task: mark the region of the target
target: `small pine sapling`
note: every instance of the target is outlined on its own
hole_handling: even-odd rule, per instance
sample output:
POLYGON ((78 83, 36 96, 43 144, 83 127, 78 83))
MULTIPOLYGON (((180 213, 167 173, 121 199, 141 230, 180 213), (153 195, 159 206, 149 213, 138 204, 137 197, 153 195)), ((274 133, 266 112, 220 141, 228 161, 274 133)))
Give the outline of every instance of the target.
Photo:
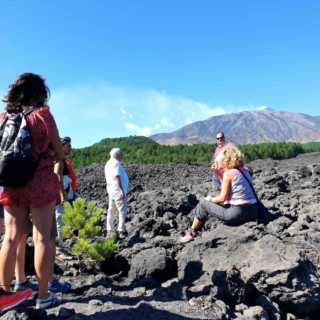
POLYGON ((89 268, 95 269, 99 269, 99 263, 109 257, 117 248, 115 235, 106 239, 102 239, 97 237, 101 230, 101 226, 99 226, 103 209, 99 208, 95 209, 95 203, 91 201, 87 204, 85 199, 77 198, 73 203, 73 207, 68 203, 64 203, 64 214, 62 217, 64 224, 62 232, 65 237, 74 239, 75 241, 72 247, 72 254, 76 255, 83 264, 89 268))

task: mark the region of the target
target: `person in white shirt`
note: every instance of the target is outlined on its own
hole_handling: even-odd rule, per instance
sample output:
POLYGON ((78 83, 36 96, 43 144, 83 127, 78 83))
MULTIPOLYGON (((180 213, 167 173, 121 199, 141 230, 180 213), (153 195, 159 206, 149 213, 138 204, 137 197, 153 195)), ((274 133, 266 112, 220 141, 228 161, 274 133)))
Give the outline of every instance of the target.
POLYGON ((107 186, 107 191, 109 199, 108 211, 107 216, 107 234, 111 235, 115 232, 114 227, 115 214, 118 210, 119 214, 118 233, 119 238, 124 238, 127 234, 125 225, 125 221, 127 213, 127 197, 129 180, 126 172, 120 162, 122 156, 120 148, 113 148, 110 152, 110 158, 107 162, 105 166, 105 174, 107 186))

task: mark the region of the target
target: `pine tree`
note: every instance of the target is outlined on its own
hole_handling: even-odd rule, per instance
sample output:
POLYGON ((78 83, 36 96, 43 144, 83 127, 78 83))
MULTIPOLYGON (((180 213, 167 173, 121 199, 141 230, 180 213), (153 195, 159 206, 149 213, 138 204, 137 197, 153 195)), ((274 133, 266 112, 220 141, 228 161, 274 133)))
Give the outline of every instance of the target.
POLYGON ((77 198, 73 203, 72 207, 68 202, 64 203, 64 215, 61 217, 65 225, 62 229, 62 232, 65 237, 74 239, 75 241, 72 247, 72 254, 78 256, 78 258, 86 267, 94 269, 99 269, 99 263, 109 257, 117 248, 115 235, 106 239, 97 238, 98 234, 101 233, 101 226, 99 226, 103 209, 99 208, 95 209, 95 203, 91 201, 87 204, 85 199, 77 198))

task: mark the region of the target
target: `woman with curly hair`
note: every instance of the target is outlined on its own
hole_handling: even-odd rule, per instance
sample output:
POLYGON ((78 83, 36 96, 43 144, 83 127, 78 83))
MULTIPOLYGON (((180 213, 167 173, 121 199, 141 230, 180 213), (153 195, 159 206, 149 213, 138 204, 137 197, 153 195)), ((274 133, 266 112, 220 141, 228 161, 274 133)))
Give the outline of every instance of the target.
POLYGON ((200 200, 195 209, 195 217, 192 226, 180 240, 181 243, 185 243, 190 241, 197 236, 197 231, 208 216, 213 216, 230 225, 234 225, 250 221, 254 221, 257 217, 256 198, 249 184, 244 175, 251 181, 251 177, 248 171, 243 165, 243 157, 240 151, 235 146, 231 146, 224 149, 219 155, 219 162, 224 171, 223 177, 221 176, 222 182, 222 186, 220 194, 214 197, 210 196, 200 200))
POLYGON ((4 187, 0 197, 0 204, 4 206, 5 220, 5 234, 0 253, 0 285, 8 292, 13 278, 15 265, 17 248, 26 230, 30 217, 33 225, 33 238, 35 250, 34 259, 34 264, 39 286, 38 297, 36 304, 36 308, 44 308, 57 302, 56 296, 48 293, 48 282, 52 274, 55 248, 51 241, 56 231, 53 223, 55 205, 60 202, 60 187, 57 175, 54 172, 54 161, 60 161, 63 157, 63 151, 55 121, 46 103, 50 93, 45 81, 41 76, 31 73, 24 73, 17 78, 15 82, 11 85, 3 101, 6 103, 6 111, 0 115, 0 121, 6 117, 8 113, 18 113, 27 111, 32 108, 36 109, 26 115, 26 121, 31 135, 32 155, 34 162, 38 164, 33 178, 21 187, 4 187))

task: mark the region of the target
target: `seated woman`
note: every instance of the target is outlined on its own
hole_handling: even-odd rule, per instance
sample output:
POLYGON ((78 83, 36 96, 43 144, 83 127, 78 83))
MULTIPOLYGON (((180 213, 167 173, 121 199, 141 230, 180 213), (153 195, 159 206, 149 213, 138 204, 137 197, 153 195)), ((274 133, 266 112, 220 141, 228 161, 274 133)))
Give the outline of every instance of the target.
POLYGON ((240 151, 235 146, 231 146, 222 151, 220 162, 222 167, 224 168, 224 173, 222 179, 222 186, 220 194, 214 197, 208 196, 204 199, 200 200, 195 209, 195 217, 190 230, 188 230, 184 236, 179 239, 182 244, 190 241, 197 235, 197 231, 201 226, 206 217, 211 215, 221 220, 230 225, 243 223, 250 221, 255 221, 257 217, 256 198, 248 182, 245 178, 244 175, 251 181, 251 177, 248 171, 243 165, 243 157, 240 151))

